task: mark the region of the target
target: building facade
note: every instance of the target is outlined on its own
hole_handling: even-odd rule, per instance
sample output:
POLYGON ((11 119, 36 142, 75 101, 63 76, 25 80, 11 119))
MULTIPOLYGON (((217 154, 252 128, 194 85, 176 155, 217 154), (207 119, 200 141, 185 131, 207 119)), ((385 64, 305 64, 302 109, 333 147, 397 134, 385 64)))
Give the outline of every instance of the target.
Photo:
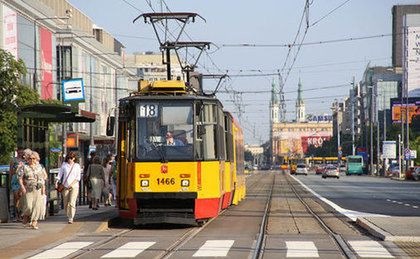
POLYGON ((29 1, 18 0, 0 3, 0 10, 3 20, 0 33, 0 43, 2 48, 12 53, 15 57, 23 60, 27 68, 28 74, 21 80, 24 84, 29 85, 39 93, 42 99, 63 99, 61 83, 66 80, 80 78, 84 81, 85 100, 79 103, 79 109, 88 111, 96 115, 96 122, 91 124, 79 123, 66 124, 65 130, 61 132, 61 127, 57 127, 55 135, 60 135, 65 140, 68 134, 77 135, 79 152, 86 154, 89 146, 95 145, 98 151, 104 155, 108 153, 114 153, 114 137, 106 137, 106 125, 107 117, 111 114, 116 114, 118 99, 127 96, 129 92, 128 79, 135 74, 124 68, 124 46, 108 32, 94 24, 92 20, 65 0, 35 0, 29 1))

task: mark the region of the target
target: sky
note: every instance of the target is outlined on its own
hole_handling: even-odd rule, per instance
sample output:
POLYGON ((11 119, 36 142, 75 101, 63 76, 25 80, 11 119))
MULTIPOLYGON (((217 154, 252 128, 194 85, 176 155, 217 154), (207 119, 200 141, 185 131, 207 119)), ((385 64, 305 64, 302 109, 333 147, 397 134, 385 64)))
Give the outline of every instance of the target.
MULTIPOLYGON (((73 5, 91 18, 96 25, 111 33, 114 37, 124 44, 128 53, 159 50, 159 44, 151 25, 144 23, 142 19, 133 25, 133 20, 142 13, 167 11, 174 12, 192 12, 201 15, 205 21, 199 19, 187 25, 181 40, 190 41, 208 41, 213 43, 200 59, 196 70, 203 73, 227 73, 230 77, 221 86, 217 96, 222 102, 226 110, 231 111, 237 119, 240 107, 241 113, 240 120, 247 144, 261 144, 269 139, 269 111, 270 93, 272 82, 278 87, 279 76, 275 75, 278 70, 282 71, 286 104, 286 120, 293 120, 295 116, 295 103, 299 78, 302 83, 306 113, 316 115, 331 114, 331 105, 335 100, 342 101, 348 95, 352 78, 359 82, 367 65, 376 66, 392 66, 392 60, 392 14, 392 6, 402 4, 420 4, 420 1, 367 0, 312 0, 304 18, 296 43, 304 42, 299 48, 299 43, 292 47, 285 66, 284 66, 289 49, 285 44, 292 44, 297 33, 305 5, 306 0, 266 0, 262 1, 240 0, 164 0, 67 0, 73 5), (328 44, 324 41, 348 39, 376 35, 386 35, 368 39, 341 41, 328 44), (256 44, 256 47, 243 47, 244 44, 256 44), (304 45, 315 42, 323 42, 319 44, 304 45), (232 90, 242 93, 233 95, 232 90)), ((210 91, 216 87, 218 80, 205 80, 204 88, 210 91)), ((179 27, 176 23, 169 29, 174 32, 179 27)))

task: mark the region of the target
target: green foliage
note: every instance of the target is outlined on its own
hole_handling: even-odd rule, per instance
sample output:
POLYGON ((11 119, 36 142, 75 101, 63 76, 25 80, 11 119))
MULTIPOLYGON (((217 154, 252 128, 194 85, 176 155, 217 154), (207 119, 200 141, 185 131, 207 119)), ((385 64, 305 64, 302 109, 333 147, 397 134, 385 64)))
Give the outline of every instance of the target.
POLYGON ((17 112, 20 107, 25 105, 34 104, 39 102, 39 96, 37 92, 28 87, 21 84, 20 80, 26 73, 25 65, 22 60, 16 61, 12 55, 4 50, 0 49, 0 130, 0 164, 9 164, 11 154, 16 147, 17 127, 17 112))

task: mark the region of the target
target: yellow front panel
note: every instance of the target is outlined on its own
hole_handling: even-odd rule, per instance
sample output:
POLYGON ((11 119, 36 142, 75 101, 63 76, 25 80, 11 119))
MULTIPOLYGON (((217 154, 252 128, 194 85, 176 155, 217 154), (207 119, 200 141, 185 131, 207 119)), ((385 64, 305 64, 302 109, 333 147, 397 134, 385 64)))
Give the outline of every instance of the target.
POLYGON ((135 180, 135 192, 197 192, 197 162, 171 162, 167 163, 153 162, 139 162, 134 164, 135 180), (189 186, 181 186, 181 180, 189 180, 189 186), (141 182, 146 180, 148 181, 148 186, 141 186, 141 182), (162 166, 167 168, 167 170, 162 170, 162 166))
POLYGON ((222 170, 220 170, 220 161, 210 161, 208 162, 201 162, 201 182, 202 188, 200 192, 198 192, 198 198, 217 198, 221 197, 222 193, 222 170))

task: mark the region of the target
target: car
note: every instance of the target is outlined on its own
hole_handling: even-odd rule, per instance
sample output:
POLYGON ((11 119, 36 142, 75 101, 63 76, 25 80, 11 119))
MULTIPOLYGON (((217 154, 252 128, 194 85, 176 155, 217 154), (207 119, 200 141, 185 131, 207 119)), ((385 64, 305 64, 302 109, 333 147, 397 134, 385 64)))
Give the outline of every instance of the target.
POLYGON ((338 179, 339 179, 339 168, 337 166, 333 165, 328 165, 326 166, 325 166, 323 171, 322 174, 322 178, 325 179, 328 177, 334 177, 338 179))
POLYGON ((413 179, 416 181, 419 181, 420 179, 420 166, 417 166, 412 174, 413 175, 413 179))
POLYGON ((324 170, 324 166, 322 165, 318 165, 320 166, 316 166, 315 170, 315 174, 318 175, 318 174, 322 174, 323 170, 324 170))
POLYGON ((391 164, 388 169, 386 173, 386 176, 391 177, 399 177, 399 164, 391 164))
POLYGON ((305 164, 298 164, 296 168, 296 170, 295 174, 297 175, 301 174, 306 175, 308 175, 308 171, 305 164))
POLYGON ((417 167, 411 167, 407 170, 405 174, 405 178, 409 180, 419 180, 420 174, 419 176, 420 172, 420 166, 415 166, 417 167))

